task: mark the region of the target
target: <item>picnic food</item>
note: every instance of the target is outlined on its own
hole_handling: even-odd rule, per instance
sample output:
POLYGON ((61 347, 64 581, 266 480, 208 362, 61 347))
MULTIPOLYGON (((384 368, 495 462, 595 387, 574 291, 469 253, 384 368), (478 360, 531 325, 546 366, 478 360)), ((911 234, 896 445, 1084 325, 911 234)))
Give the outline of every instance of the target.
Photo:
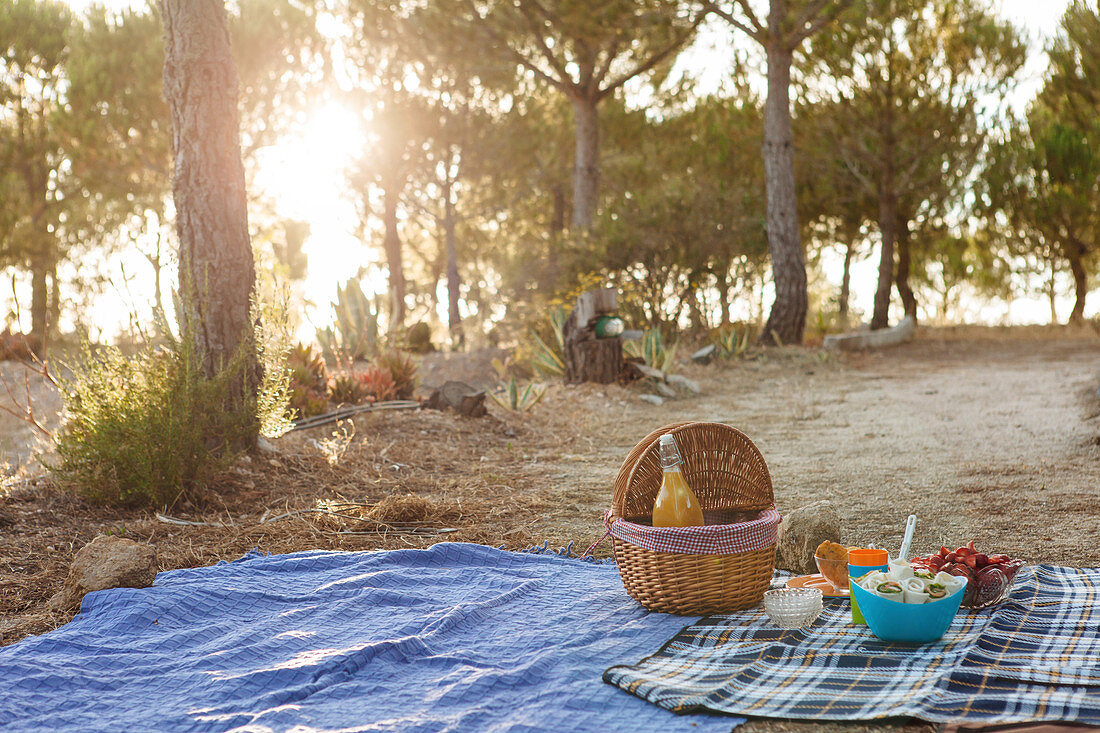
POLYGON ((661 487, 654 501, 652 513, 652 526, 658 527, 704 526, 704 519, 699 501, 686 482, 681 471, 682 460, 674 436, 666 434, 660 437, 660 455, 663 474, 661 487))
POLYGON ((940 550, 927 556, 914 558, 910 563, 916 569, 959 577, 966 580, 966 594, 961 603, 965 606, 983 606, 996 601, 1008 586, 1019 569, 1026 564, 1024 560, 1003 554, 989 554, 978 551, 974 542, 970 542, 951 551, 945 546, 941 546, 940 550))
POLYGON ((837 590, 843 589, 847 591, 848 583, 848 548, 830 541, 824 541, 817 548, 815 552, 815 562, 819 571, 829 582, 837 590))
POLYGON ((825 559, 842 560, 847 563, 848 557, 848 548, 842 545, 827 540, 818 545, 814 556, 825 559))
POLYGON ((899 563, 891 563, 889 572, 872 571, 856 579, 855 584, 879 597, 889 600, 909 604, 930 603, 950 597, 964 588, 966 583, 964 579, 942 572, 934 576, 918 577, 912 569, 899 563))

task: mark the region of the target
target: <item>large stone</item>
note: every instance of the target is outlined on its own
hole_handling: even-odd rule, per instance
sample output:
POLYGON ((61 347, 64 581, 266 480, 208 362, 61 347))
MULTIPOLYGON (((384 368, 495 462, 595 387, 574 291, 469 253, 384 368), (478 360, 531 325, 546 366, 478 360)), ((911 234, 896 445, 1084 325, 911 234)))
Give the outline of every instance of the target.
POLYGON ((800 574, 817 572, 814 556, 816 549, 820 543, 826 540, 841 543, 840 518, 834 505, 828 501, 819 501, 790 512, 783 519, 778 530, 777 553, 777 567, 800 574))
POLYGON ((685 392, 696 394, 700 393, 701 389, 698 383, 684 376, 676 374, 671 374, 666 377, 667 383, 672 386, 685 392))
POLYGON ((151 586, 156 574, 156 549, 151 545, 111 535, 99 535, 77 552, 72 563, 63 589, 50 599, 49 607, 57 612, 76 608, 86 593, 117 587, 142 588, 151 586))

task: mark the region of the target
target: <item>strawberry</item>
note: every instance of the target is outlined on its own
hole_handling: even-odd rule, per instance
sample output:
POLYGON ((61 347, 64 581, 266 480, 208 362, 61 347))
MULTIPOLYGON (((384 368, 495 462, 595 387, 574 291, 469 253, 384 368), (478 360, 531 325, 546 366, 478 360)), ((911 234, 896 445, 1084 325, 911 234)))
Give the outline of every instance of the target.
POLYGON ((966 557, 972 555, 973 553, 969 548, 965 547, 960 547, 956 549, 954 554, 958 557, 966 557))
POLYGON ((982 553, 978 553, 972 556, 975 558, 977 568, 978 567, 984 567, 990 564, 989 558, 986 554, 982 553))
POLYGON ((976 549, 975 544, 973 540, 972 540, 967 543, 966 548, 972 553, 977 553, 976 549))

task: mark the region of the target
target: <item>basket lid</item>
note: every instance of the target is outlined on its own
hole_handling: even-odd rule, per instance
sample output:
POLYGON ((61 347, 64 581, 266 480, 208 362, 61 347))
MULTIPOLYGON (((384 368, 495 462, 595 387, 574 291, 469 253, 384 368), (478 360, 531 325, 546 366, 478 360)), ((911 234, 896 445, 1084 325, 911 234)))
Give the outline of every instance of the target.
POLYGON ((674 435, 684 462, 683 470, 685 478, 698 498, 704 511, 725 509, 762 510, 775 504, 769 471, 762 455, 755 445, 744 433, 726 424, 709 422, 687 422, 668 425, 649 434, 630 452, 620 469, 613 490, 611 511, 612 517, 638 518, 650 515, 662 478, 659 454, 659 438, 666 433, 674 435))

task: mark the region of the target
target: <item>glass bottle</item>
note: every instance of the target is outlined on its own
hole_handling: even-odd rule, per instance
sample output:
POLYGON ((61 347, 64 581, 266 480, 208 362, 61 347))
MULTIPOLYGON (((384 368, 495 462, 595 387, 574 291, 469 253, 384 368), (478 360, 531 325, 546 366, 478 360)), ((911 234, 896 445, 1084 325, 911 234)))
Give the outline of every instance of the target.
POLYGON ((652 526, 657 527, 703 526, 704 521, 701 505, 683 477, 681 469, 683 462, 673 435, 665 434, 660 437, 659 449, 663 474, 661 487, 654 502, 652 517, 652 526))

